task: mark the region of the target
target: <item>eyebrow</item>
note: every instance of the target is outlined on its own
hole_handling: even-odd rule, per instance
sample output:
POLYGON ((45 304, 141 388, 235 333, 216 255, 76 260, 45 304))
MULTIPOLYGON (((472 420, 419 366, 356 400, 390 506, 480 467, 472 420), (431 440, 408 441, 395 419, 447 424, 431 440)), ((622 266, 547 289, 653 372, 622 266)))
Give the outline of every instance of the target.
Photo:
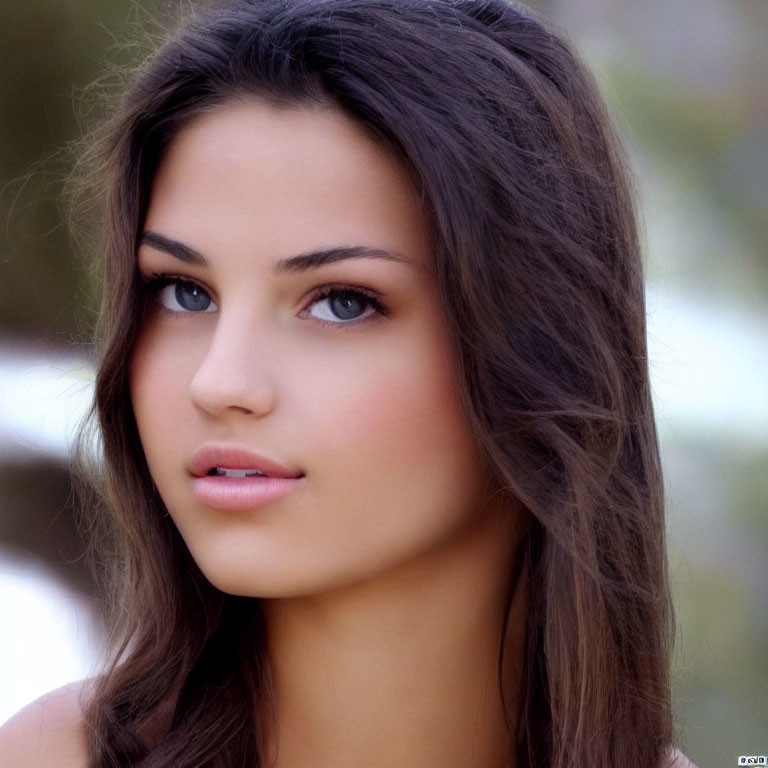
MULTIPOLYGON (((368 246, 357 245, 335 247, 310 251, 277 261, 272 267, 273 273, 280 274, 302 272, 336 262, 354 258, 378 258, 398 262, 422 271, 422 265, 396 252, 368 246)), ((151 231, 145 231, 141 237, 139 245, 146 245, 166 253, 186 263, 197 266, 208 266, 206 259, 202 254, 184 243, 151 231)))

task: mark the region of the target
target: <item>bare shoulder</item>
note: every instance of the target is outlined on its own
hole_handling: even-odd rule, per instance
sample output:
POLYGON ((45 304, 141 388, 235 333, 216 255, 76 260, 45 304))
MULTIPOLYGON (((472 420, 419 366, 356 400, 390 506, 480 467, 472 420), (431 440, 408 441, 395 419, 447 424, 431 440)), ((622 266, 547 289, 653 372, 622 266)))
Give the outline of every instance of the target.
POLYGON ((81 702, 88 680, 83 680, 63 686, 40 697, 23 708, 6 722, 0 729, 0 752, 3 756, 3 768, 86 768, 88 763, 85 728, 81 702))

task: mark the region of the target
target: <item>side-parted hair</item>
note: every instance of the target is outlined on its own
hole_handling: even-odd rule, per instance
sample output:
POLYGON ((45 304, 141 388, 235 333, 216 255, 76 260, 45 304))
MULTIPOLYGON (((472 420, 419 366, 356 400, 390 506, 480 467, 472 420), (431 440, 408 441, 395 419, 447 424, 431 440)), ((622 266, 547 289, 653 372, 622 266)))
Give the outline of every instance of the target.
MULTIPOLYGON (((673 738, 669 670, 673 625, 665 546, 663 487, 650 387, 645 328, 644 277, 629 177, 620 147, 592 78, 565 42, 528 9, 504 0, 229 0, 194 13, 139 69, 116 111, 89 140, 89 193, 100 202, 102 299, 97 336, 99 355, 95 405, 103 446, 98 503, 87 509, 111 618, 111 654, 91 687, 87 713, 91 767, 182 768, 264 766, 263 734, 273 709, 263 616, 257 599, 224 594, 207 582, 173 524, 151 479, 140 443, 129 394, 128 369, 144 310, 136 257, 154 172, 177 133, 199 115, 235 98, 256 98, 273 105, 324 105, 342 110, 391 150, 412 175, 430 224, 435 274, 458 359, 458 377, 464 408, 504 494, 520 503, 532 517, 516 564, 528 584, 525 658, 512 764, 522 768, 657 768, 673 738)), ((498 650, 501 682, 506 639, 498 650)))

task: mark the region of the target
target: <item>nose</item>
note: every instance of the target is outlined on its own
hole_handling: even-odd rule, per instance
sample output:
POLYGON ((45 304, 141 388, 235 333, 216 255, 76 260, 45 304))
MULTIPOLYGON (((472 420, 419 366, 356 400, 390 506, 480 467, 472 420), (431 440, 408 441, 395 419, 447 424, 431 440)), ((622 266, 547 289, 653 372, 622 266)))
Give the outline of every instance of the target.
POLYGON ((237 412, 253 415, 264 415, 274 408, 276 401, 276 383, 272 378, 274 371, 274 358, 260 334, 248 329, 253 326, 241 319, 234 318, 227 322, 222 316, 213 332, 203 358, 189 385, 190 398, 195 406, 211 415, 217 416, 229 412, 237 412))

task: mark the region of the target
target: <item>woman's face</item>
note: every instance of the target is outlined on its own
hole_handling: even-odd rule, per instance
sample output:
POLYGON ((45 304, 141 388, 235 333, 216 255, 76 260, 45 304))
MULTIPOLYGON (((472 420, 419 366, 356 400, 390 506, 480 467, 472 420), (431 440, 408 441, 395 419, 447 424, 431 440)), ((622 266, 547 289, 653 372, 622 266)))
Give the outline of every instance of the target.
POLYGON ((334 108, 268 106, 256 100, 233 101, 195 119, 173 140, 154 181, 137 263, 151 297, 131 366, 131 397, 149 469, 170 514, 204 574, 220 589, 234 594, 273 597, 317 593, 379 577, 421 559, 437 558, 481 522, 492 485, 457 396, 455 359, 431 268, 427 224, 414 188, 401 165, 353 121, 334 108), (277 263, 314 252, 355 257, 322 260, 321 255, 279 270, 277 263), (257 456, 276 462, 300 479, 279 481, 257 456), (272 478, 241 475, 260 468, 272 478))

